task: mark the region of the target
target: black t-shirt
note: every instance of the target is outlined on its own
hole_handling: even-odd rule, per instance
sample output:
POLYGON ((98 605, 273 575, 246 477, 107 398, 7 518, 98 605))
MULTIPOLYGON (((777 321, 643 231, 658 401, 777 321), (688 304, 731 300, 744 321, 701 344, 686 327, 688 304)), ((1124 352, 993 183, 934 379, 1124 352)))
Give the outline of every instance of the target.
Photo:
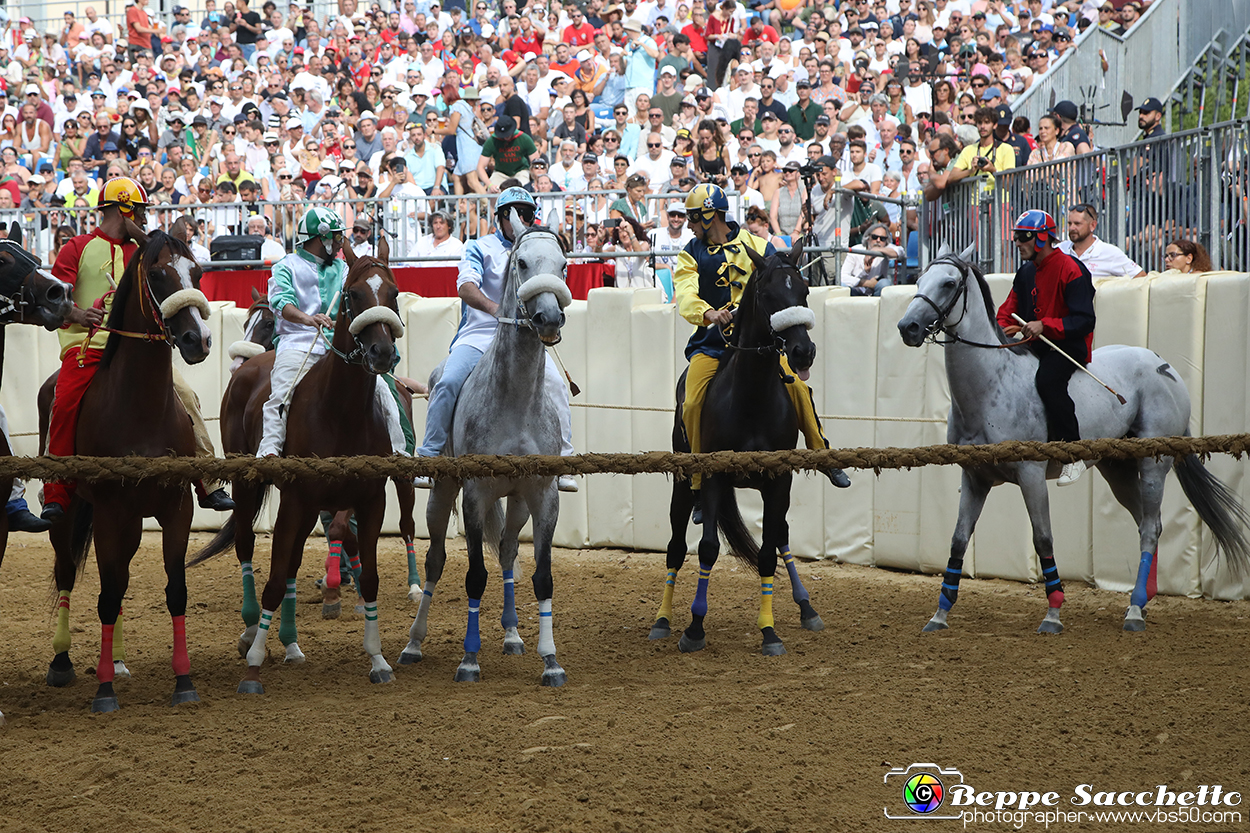
POLYGON ((1067 128, 1060 138, 1061 141, 1066 141, 1072 144, 1073 148, 1079 153, 1081 152, 1079 148, 1080 144, 1084 143, 1088 145, 1092 148, 1092 142, 1086 132, 1078 125, 1075 124, 1067 128))
POLYGON ((1016 154, 1016 167, 1023 167, 1026 165, 1032 150, 1027 140, 1015 133, 1011 133, 1005 141, 1012 146, 1016 154))
MULTIPOLYGON (((239 25, 235 31, 236 41, 239 44, 256 44, 258 37, 258 33, 239 25)), ((242 20, 252 26, 259 27, 261 23, 261 18, 259 14, 255 12, 250 11, 241 15, 242 20)))
POLYGON ((531 115, 530 109, 525 99, 518 94, 515 93, 503 103, 502 113, 513 117, 519 129, 526 134, 532 136, 529 123, 531 115))

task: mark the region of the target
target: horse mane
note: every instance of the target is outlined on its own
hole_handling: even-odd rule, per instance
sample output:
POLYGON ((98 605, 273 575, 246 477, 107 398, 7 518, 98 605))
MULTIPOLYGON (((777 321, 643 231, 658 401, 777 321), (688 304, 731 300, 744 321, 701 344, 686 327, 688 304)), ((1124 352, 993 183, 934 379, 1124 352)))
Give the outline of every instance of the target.
MULTIPOLYGON (((121 329, 126 307, 130 296, 140 279, 139 273, 144 263, 151 263, 167 245, 176 254, 195 260, 194 256, 189 246, 184 241, 157 229, 150 234, 146 243, 140 244, 130 259, 114 292, 112 307, 106 325, 113 329, 121 329)), ((101 362, 101 367, 107 367, 119 347, 122 337, 114 333, 110 333, 101 362)))
POLYGON ((930 264, 930 268, 934 265, 940 263, 946 263, 954 266, 962 272, 966 268, 976 280, 986 312, 988 318, 993 328, 999 343, 1012 346, 1008 348, 1012 353, 1023 354, 1029 352, 1025 346, 1017 344, 1007 336, 997 321, 997 311, 994 307, 990 290, 981 270, 973 263, 962 260, 956 253, 949 253, 933 260, 930 264))

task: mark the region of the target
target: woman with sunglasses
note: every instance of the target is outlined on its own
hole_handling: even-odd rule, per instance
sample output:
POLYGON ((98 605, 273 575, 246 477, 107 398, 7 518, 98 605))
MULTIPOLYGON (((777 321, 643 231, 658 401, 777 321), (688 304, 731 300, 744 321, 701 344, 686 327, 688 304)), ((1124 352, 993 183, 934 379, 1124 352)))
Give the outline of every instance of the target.
POLYGON ((67 118, 62 125, 62 134, 56 156, 57 168, 63 172, 67 172, 70 159, 76 157, 82 158, 85 151, 86 137, 81 134, 77 120, 73 118, 67 118))
POLYGON ((949 80, 942 79, 934 87, 934 94, 936 98, 934 105, 934 113, 941 112, 954 122, 957 105, 955 88, 949 80))
POLYGON ((19 139, 17 129, 17 117, 12 113, 5 113, 2 122, 0 122, 0 149, 19 146, 19 139))
POLYGON ((609 208, 609 218, 617 220, 629 219, 639 223, 645 229, 649 229, 655 226, 654 220, 649 220, 647 216, 647 205, 645 199, 648 189, 648 181, 646 177, 640 174, 633 174, 625 180, 625 196, 614 201, 609 208))

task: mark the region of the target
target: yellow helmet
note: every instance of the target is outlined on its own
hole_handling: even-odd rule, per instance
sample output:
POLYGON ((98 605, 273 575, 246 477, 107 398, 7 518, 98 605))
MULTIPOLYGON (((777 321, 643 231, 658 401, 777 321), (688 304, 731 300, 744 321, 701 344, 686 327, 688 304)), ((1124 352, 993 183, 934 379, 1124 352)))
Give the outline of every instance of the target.
POLYGON ((115 205, 125 217, 132 217, 136 205, 146 206, 148 202, 146 191, 138 181, 128 177, 118 177, 106 183, 96 206, 101 209, 115 205))
POLYGON ((727 196, 722 188, 714 184, 705 183, 697 186, 688 194, 685 204, 688 212, 699 212, 710 211, 727 212, 729 208, 727 196))

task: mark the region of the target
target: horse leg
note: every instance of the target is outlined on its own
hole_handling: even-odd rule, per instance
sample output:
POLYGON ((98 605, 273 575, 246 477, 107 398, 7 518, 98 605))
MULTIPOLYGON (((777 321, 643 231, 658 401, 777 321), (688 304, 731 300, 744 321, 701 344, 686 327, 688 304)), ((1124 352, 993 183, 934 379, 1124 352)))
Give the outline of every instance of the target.
POLYGON ((244 658, 256 635, 261 611, 256 592, 253 564, 255 537, 253 529, 253 518, 258 514, 261 497, 261 487, 240 478, 233 481, 232 490, 235 503, 233 514, 235 525, 235 550, 240 566, 243 591, 241 614, 245 627, 238 640, 237 646, 240 656, 244 658))
POLYGON ((776 635, 772 610, 773 587, 776 569, 778 548, 788 540, 788 525, 786 517, 789 508, 791 479, 790 475, 782 475, 767 484, 763 490, 763 534, 757 562, 761 591, 760 609, 757 622, 762 634, 761 653, 766 656, 778 656, 786 653, 782 640, 776 635))
POLYGON ((74 497, 66 514, 66 520, 53 525, 49 533, 55 556, 54 575, 57 589, 56 622, 52 644, 54 652, 46 677, 46 684, 53 687, 65 687, 74 682, 76 675, 69 653, 72 642, 69 620, 70 598, 77 579, 78 569, 72 554, 73 520, 84 505, 80 499, 74 497))
POLYGON ((362 502, 356 509, 357 533, 361 569, 358 585, 364 604, 365 624, 364 628, 363 647, 370 660, 371 666, 369 677, 371 683, 387 683, 393 680, 392 668, 385 660, 382 654, 377 611, 377 596, 379 584, 377 565, 377 544, 383 521, 385 506, 384 485, 379 483, 371 500, 362 502))
POLYGON ((1139 529, 1141 556, 1135 585, 1130 597, 1130 605, 1126 612, 1123 624, 1123 630, 1137 632, 1145 630, 1144 607, 1157 591, 1157 549, 1162 527, 1161 516, 1161 507, 1166 475, 1172 464, 1171 458, 1157 459, 1147 458, 1138 461, 1140 517, 1136 517, 1139 529))
POLYGON ((186 627, 185 614, 188 595, 186 581, 186 553, 193 509, 190 495, 184 486, 171 498, 172 510, 158 518, 162 528, 162 543, 164 566, 167 577, 166 594, 167 609, 171 617, 173 636, 172 668, 175 675, 175 689, 171 699, 171 706, 199 702, 198 694, 190 676, 190 666, 186 640, 186 627))
POLYGON ((684 562, 687 550, 686 535, 694 502, 690 480, 678 477, 674 479, 673 489, 670 505, 670 519, 671 533, 666 556, 666 578, 660 607, 648 638, 653 641, 671 636, 672 605, 677 575, 684 562))
POLYGON ((539 605, 539 634, 537 650, 544 663, 541 686, 562 687, 568 679, 566 673, 557 661, 554 637, 552 601, 553 595, 553 581, 551 565, 552 544, 559 511, 559 497, 555 483, 549 480, 538 480, 530 483, 526 493, 526 501, 533 510, 534 530, 535 572, 532 579, 535 595, 539 605))
POLYGON ((1045 585, 1048 603, 1048 611, 1037 632, 1045 634, 1058 634, 1064 630, 1060 619, 1060 609, 1064 599, 1064 595, 1053 553, 1053 539, 1050 525, 1049 508, 1049 498, 1045 478, 1046 464, 1039 462, 1023 462, 1017 464, 1017 477, 1031 522, 1034 548, 1038 555, 1045 585))
POLYGON ((719 507, 727 490, 733 488, 722 474, 703 478, 702 489, 703 518, 702 533, 698 550, 699 558, 699 576, 695 596, 691 606, 692 622, 683 633, 678 646, 681 652, 695 652, 703 649, 706 645, 704 622, 707 611, 707 596, 710 573, 719 555, 719 537, 717 521, 719 507))
POLYGON ((325 529, 328 545, 328 552, 325 564, 325 575, 322 584, 322 619, 337 619, 341 614, 341 588, 343 581, 343 566, 345 554, 349 564, 354 557, 357 566, 356 570, 351 573, 359 590, 359 559, 358 552, 354 555, 347 553, 346 540, 350 534, 350 528, 347 521, 349 513, 343 512, 335 513, 321 512, 319 517, 325 529))
POLYGON ((120 707, 113 685, 115 676, 113 646, 115 624, 129 582, 129 562, 141 541, 142 525, 139 519, 118 520, 116 511, 101 511, 95 525, 95 539, 100 587, 97 609, 101 624, 101 646, 97 672, 99 684, 91 709, 93 713, 107 713, 117 711, 120 707))
POLYGON ((825 627, 823 620, 811 604, 809 594, 802 581, 797 569, 797 563, 791 552, 788 543, 782 543, 779 548, 779 552, 787 571, 792 590, 792 599, 800 610, 802 628, 814 632, 822 631, 825 627))
POLYGON ((410 641, 403 650, 398 661, 400 665, 408 665, 420 661, 423 657, 421 646, 428 633, 428 616, 434 590, 441 577, 446 561, 445 543, 447 526, 459 487, 459 482, 447 479, 435 480, 427 505, 427 525, 430 542, 426 557, 426 578, 417 614, 410 629, 410 641))
POLYGON ((523 655, 525 651, 524 643, 518 632, 518 618, 515 606, 515 583, 514 572, 519 550, 519 534, 529 516, 528 508, 525 502, 515 495, 508 498, 506 519, 503 536, 500 543, 499 560, 503 577, 503 611, 501 615, 501 625, 504 631, 503 654, 508 655, 523 655))
POLYGON ((479 485, 471 483, 465 489, 462 503, 466 529, 465 533, 469 567, 465 581, 465 586, 468 603, 468 613, 464 644, 464 655, 454 676, 456 682, 480 682, 480 668, 477 657, 480 647, 479 613, 481 600, 488 578, 483 555, 484 514, 492 508, 484 499, 479 485))
POLYGON ((938 609, 921 631, 930 632, 948 629, 947 618, 949 611, 957 600, 959 584, 962 576, 963 559, 970 539, 989 493, 990 483, 965 468, 962 475, 958 520, 952 537, 950 555, 939 596, 938 609))
POLYGON ((411 480, 406 478, 393 478, 396 489, 400 514, 400 532, 406 548, 408 571, 408 597, 410 601, 419 602, 422 597, 422 584, 416 560, 415 549, 415 524, 413 515, 415 504, 415 489, 411 480))
POLYGON ((123 633, 124 605, 119 608, 114 628, 113 645, 113 653, 114 675, 115 680, 131 679, 131 673, 125 664, 125 651, 123 633))

